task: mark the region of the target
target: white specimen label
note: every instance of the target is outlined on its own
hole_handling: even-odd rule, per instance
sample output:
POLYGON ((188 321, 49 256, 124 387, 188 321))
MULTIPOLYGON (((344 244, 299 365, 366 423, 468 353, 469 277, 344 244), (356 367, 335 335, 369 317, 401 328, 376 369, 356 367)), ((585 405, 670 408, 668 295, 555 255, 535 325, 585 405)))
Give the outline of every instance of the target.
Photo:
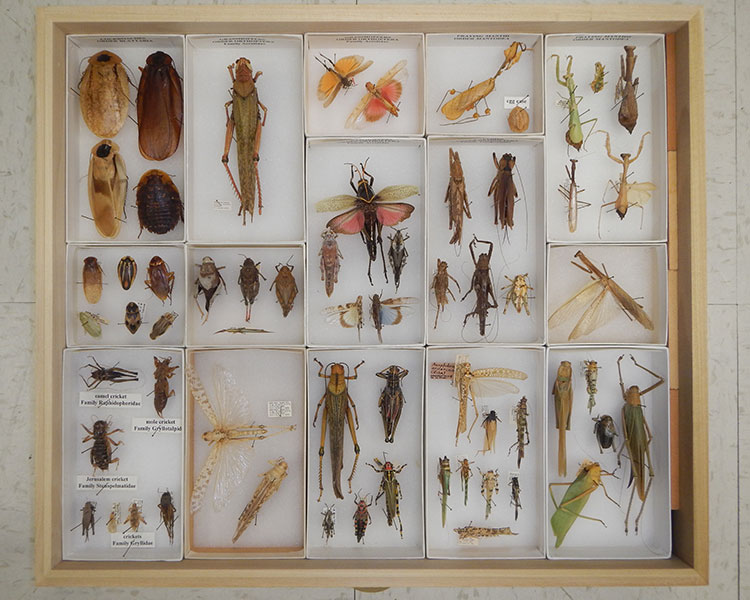
POLYGON ((476 537, 465 537, 463 538, 459 538, 458 541, 458 545, 467 546, 478 546, 479 544, 479 539, 476 537))
POLYGON ((504 109, 512 109, 517 106, 528 110, 530 102, 530 95, 523 96, 504 97, 504 109))
POLYGON ((292 417, 292 405, 291 401, 284 401, 278 400, 276 401, 269 401, 267 407, 268 405, 268 418, 287 417, 292 417))
POLYGON ((215 199, 213 202, 213 206, 214 210, 221 211, 228 211, 232 210, 232 200, 225 200, 215 199))
POLYGON ((132 419, 132 431, 139 433, 147 433, 153 435, 160 433, 181 433, 183 430, 182 419, 168 418, 161 419, 159 418, 150 418, 138 417, 132 419))
POLYGON ((111 547, 116 548, 155 548, 155 532, 137 532, 129 531, 125 533, 117 533, 111 534, 111 547))
POLYGON ((98 490, 102 489, 119 490, 128 490, 133 491, 137 490, 137 476, 119 475, 101 475, 93 476, 79 475, 77 478, 77 490, 98 490))
POLYGON ((142 394, 138 393, 125 393, 101 391, 87 391, 79 393, 79 406, 93 408, 140 408, 142 405, 142 394))

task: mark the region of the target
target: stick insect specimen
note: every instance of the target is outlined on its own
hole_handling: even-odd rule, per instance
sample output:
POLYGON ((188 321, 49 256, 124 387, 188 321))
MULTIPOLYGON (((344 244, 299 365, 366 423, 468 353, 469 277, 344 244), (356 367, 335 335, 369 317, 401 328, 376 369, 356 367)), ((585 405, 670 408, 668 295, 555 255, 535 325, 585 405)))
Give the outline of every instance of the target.
POLYGON ((448 506, 448 498, 450 495, 450 479, 451 473, 450 464, 450 460, 446 455, 442 458, 438 458, 438 469, 437 476, 440 486, 438 493, 441 503, 441 513, 442 527, 445 527, 448 506))
POLYGON ((456 299, 449 287, 450 281, 455 283, 460 294, 460 286, 456 279, 451 276, 448 272, 448 263, 437 258, 437 271, 434 276, 431 284, 430 289, 434 289, 436 304, 436 313, 434 329, 437 328, 438 319, 440 315, 445 309, 448 303, 448 293, 455 303, 456 299))
POLYGON ((485 500, 485 519, 489 518, 494 503, 493 498, 493 494, 499 491, 499 472, 497 469, 484 472, 478 469, 482 477, 481 488, 481 492, 482 496, 485 500))
POLYGON ((614 445, 614 438, 618 435, 613 418, 609 415, 606 414, 592 419, 594 422, 594 433, 600 450, 600 454, 604 454, 602 450, 612 448, 613 452, 617 452, 617 451, 614 445))
POLYGON ((516 522, 518 518, 518 511, 522 508, 520 500, 520 494, 521 490, 519 480, 519 478, 516 474, 510 477, 509 485, 511 489, 511 498, 510 505, 514 507, 515 518, 516 522))
POLYGON ((562 305, 549 317, 548 322, 550 328, 558 327, 579 311, 583 306, 587 306, 568 338, 571 341, 581 336, 589 334, 606 323, 618 313, 612 311, 608 312, 605 308, 605 300, 608 294, 612 295, 617 304, 631 320, 635 320, 648 330, 654 330, 654 324, 642 307, 609 276, 604 265, 599 269, 579 250, 575 255, 584 265, 571 261, 573 265, 588 273, 592 280, 562 305))
POLYGON ((597 361, 593 360, 583 360, 584 376, 586 384, 586 389, 588 396, 588 409, 589 415, 596 404, 595 396, 597 393, 597 384, 599 368, 597 361))
POLYGON ((489 241, 477 240, 476 235, 469 245, 470 252, 475 269, 473 274, 470 288, 460 301, 464 301, 472 291, 476 294, 475 308, 464 316, 464 327, 469 317, 476 315, 479 320, 479 330, 481 337, 485 336, 487 316, 490 308, 499 308, 494 292, 490 265, 494 244, 489 241), (474 250, 478 243, 487 244, 489 248, 487 253, 481 253, 477 260, 474 250))
POLYGON ((502 294, 506 289, 505 298, 506 300, 503 314, 506 314, 508 306, 512 305, 520 315, 523 308, 530 317, 529 299, 534 297, 529 296, 529 292, 535 289, 529 285, 528 278, 528 273, 517 275, 512 279, 506 276, 505 277, 510 283, 499 290, 502 294))
POLYGON ((615 103, 620 103, 620 107, 618 113, 618 122, 631 134, 636 125, 638 117, 637 92, 639 81, 637 77, 633 81, 633 73, 635 64, 637 57, 634 53, 635 46, 623 46, 627 56, 620 56, 621 74, 615 88, 615 103))
POLYGON ((559 365, 552 392, 554 400, 556 429, 558 429, 558 475, 566 477, 567 471, 566 438, 566 431, 570 430, 570 425, 572 410, 573 397, 572 368, 570 362, 563 360, 559 365))
POLYGON ((495 452, 495 444, 497 432, 497 423, 502 421, 497 415, 495 410, 491 410, 489 413, 485 413, 481 426, 485 431, 484 438, 483 449, 477 452, 477 454, 481 453, 485 455, 487 451, 495 452))
POLYGON ((590 119, 586 121, 581 121, 581 117, 584 113, 579 113, 579 105, 583 96, 576 96, 577 87, 574 80, 574 75, 572 72, 572 56, 567 57, 568 61, 567 65, 566 72, 561 79, 559 66, 560 58, 558 54, 553 54, 549 58, 556 58, 556 66, 555 73, 557 82, 567 90, 568 97, 563 99, 564 106, 568 111, 568 125, 565 136, 566 142, 571 146, 580 151, 591 133, 597 122, 596 118, 590 119), (592 123, 589 133, 584 138, 583 131, 583 125, 592 123))
POLYGON ((578 195, 586 190, 579 187, 575 179, 576 171, 577 159, 570 159, 570 167, 566 166, 566 171, 568 178, 568 182, 558 186, 558 190, 565 200, 567 204, 567 219, 569 232, 572 233, 576 232, 578 221, 578 213, 579 209, 588 207, 591 204, 579 199, 578 195))
POLYGON ((277 492, 282 482, 288 473, 288 465, 284 458, 280 458, 274 461, 268 461, 272 468, 259 476, 263 478, 256 488, 250 501, 244 509, 239 518, 236 530, 231 543, 235 543, 254 519, 257 524, 257 516, 260 509, 265 502, 277 492))
POLYGON ((348 117, 345 123, 345 128, 361 127, 365 122, 376 122, 388 114, 398 118, 399 112, 398 101, 402 94, 402 82, 409 75, 406 69, 407 61, 402 60, 397 63, 374 84, 368 81, 365 85, 367 91, 363 97, 348 117))
POLYGON ((523 396, 513 410, 513 415, 516 425, 517 440, 510 446, 508 456, 512 452, 513 448, 517 448, 517 468, 520 468, 521 462, 525 454, 525 446, 529 444, 530 440, 528 426, 528 419, 527 398, 523 396))
POLYGON ((327 307, 322 310, 328 324, 335 324, 337 321, 343 328, 357 328, 358 337, 361 341, 361 330, 364 324, 363 317, 362 296, 358 296, 354 302, 347 303, 340 305, 327 307))
POLYGON ((354 500, 356 507, 357 507, 353 516, 354 523, 355 535, 357 542, 363 541, 368 524, 372 522, 372 519, 369 513, 368 507, 371 506, 373 501, 367 502, 367 494, 363 497, 356 493, 354 500))
POLYGON ((329 539, 335 535, 335 522, 336 518, 335 514, 335 506, 330 506, 326 504, 326 509, 320 514, 323 516, 322 525, 323 533, 322 537, 325 537, 326 543, 327 544, 329 539))
POLYGON ((392 365, 380 372, 376 373, 376 376, 386 380, 386 384, 382 391, 378 401, 378 406, 383 422, 386 443, 393 443, 396 429, 398 425, 401 415, 403 406, 405 402, 403 392, 401 388, 401 381, 410 372, 397 365, 392 365))
POLYGON ((449 213, 449 228, 453 233, 449 243, 461 245, 464 214, 468 220, 472 218, 466 189, 464 176, 459 154, 451 148, 449 148, 449 171, 450 175, 448 187, 446 191, 445 201, 448 205, 449 213))
POLYGON ((87 379, 80 375, 88 390, 95 389, 104 382, 114 384, 126 382, 134 382, 138 381, 138 372, 118 367, 119 362, 111 367, 105 367, 98 363, 94 356, 89 356, 94 364, 87 364, 80 368, 89 367, 91 371, 87 379))
POLYGON ((461 528, 455 528, 454 531, 459 535, 459 541, 478 539, 482 537, 497 537, 503 535, 519 535, 511 531, 510 527, 506 527, 492 528, 472 526, 470 522, 470 524, 461 528))
POLYGON ((389 262, 393 271, 396 293, 400 284, 400 280, 403 269, 407 262, 408 252, 405 246, 405 241, 409 239, 409 234, 404 235, 405 228, 399 230, 394 228, 396 234, 392 237, 388 236, 390 243, 390 247, 388 252, 389 262))
POLYGON ((220 511, 227 506, 230 496, 242 482, 250 464, 255 442, 295 429, 296 425, 284 426, 268 426, 256 423, 251 414, 250 407, 243 392, 238 386, 232 373, 219 365, 215 365, 213 372, 215 395, 213 404, 209 399, 205 389, 194 368, 189 366, 186 370, 188 382, 192 396, 198 404, 211 425, 212 429, 203 433, 202 438, 210 446, 210 451, 194 483, 191 500, 191 513, 200 510, 215 467, 219 467, 213 483, 213 506, 216 511, 220 511))
POLYGON ((346 209, 345 213, 340 214, 328 221, 326 227, 335 233, 348 235, 359 234, 367 248, 369 257, 368 270, 368 277, 372 285, 371 264, 376 261, 378 245, 383 262, 384 276, 388 282, 385 259, 382 243, 382 226, 394 226, 409 218, 414 209, 413 205, 399 201, 419 194, 419 187, 411 185, 397 185, 385 187, 376 194, 373 189, 374 176, 366 172, 366 161, 358 166, 351 164, 350 186, 356 195, 346 194, 338 195, 321 200, 314 206, 317 212, 337 211, 346 209), (355 170, 358 176, 357 184, 354 183, 355 170))
POLYGON ((460 474, 462 491, 464 495, 464 506, 466 506, 468 501, 469 480, 473 475, 470 465, 475 463, 473 461, 469 462, 468 458, 459 459, 459 464, 457 470, 460 474))
POLYGON ((343 468, 343 454, 344 422, 347 421, 354 448, 355 457, 350 475, 348 479, 350 494, 352 480, 355 473, 360 451, 355 431, 358 426, 358 418, 355 404, 348 392, 347 382, 357 379, 357 371, 364 361, 355 366, 353 375, 346 375, 349 369, 348 365, 344 363, 330 363, 325 366, 315 358, 314 360, 320 367, 318 377, 326 379, 326 390, 317 405, 312 427, 315 427, 319 409, 323 405, 320 448, 319 449, 319 502, 322 498, 323 490, 322 473, 325 448, 326 430, 330 430, 329 435, 331 455, 331 471, 333 491, 337 498, 343 499, 340 482, 341 472, 343 468))
POLYGON ((385 496, 385 500, 386 506, 384 511, 387 519, 388 526, 396 527, 396 520, 398 520, 398 528, 401 538, 403 538, 403 530, 399 507, 399 501, 402 497, 400 485, 395 476, 401 473, 406 464, 396 466, 385 458, 384 452, 384 462, 381 462, 377 457, 373 459, 377 466, 367 463, 366 464, 372 467, 375 472, 382 475, 378 493, 375 499, 375 505, 381 496, 385 496))
POLYGON ((323 66, 326 71, 319 81, 317 92, 318 99, 322 102, 324 108, 330 105, 334 100, 339 92, 343 88, 345 92, 355 85, 354 76, 362 72, 371 66, 374 61, 370 60, 365 62, 363 57, 359 55, 352 55, 343 57, 335 62, 321 53, 314 58, 323 66))
POLYGON ((493 161, 497 172, 491 184, 487 195, 493 197, 494 215, 494 225, 500 225, 505 232, 514 227, 514 207, 519 195, 513 179, 513 170, 516 164, 516 157, 508 153, 503 154, 499 161, 493 151, 493 161))
POLYGON ((409 305, 418 303, 418 299, 413 297, 405 297, 382 299, 378 294, 374 294, 371 298, 371 307, 370 314, 372 318, 373 324, 377 332, 379 342, 382 343, 382 330, 385 325, 398 325, 408 313, 410 309, 409 305))
POLYGON ((634 357, 630 355, 634 365, 656 378, 657 382, 642 391, 638 385, 629 386, 626 390, 623 380, 621 369, 621 362, 625 355, 621 355, 617 360, 620 386, 624 403, 622 413, 624 440, 618 454, 618 467, 623 450, 627 447, 628 455, 631 465, 631 473, 629 485, 635 482, 631 492, 625 519, 625 532, 627 536, 629 519, 634 496, 636 489, 641 503, 641 507, 635 519, 635 533, 637 536, 639 524, 654 477, 654 472, 650 452, 650 446, 653 436, 643 411, 641 400, 644 396, 662 385, 665 381, 663 377, 638 363, 634 357))

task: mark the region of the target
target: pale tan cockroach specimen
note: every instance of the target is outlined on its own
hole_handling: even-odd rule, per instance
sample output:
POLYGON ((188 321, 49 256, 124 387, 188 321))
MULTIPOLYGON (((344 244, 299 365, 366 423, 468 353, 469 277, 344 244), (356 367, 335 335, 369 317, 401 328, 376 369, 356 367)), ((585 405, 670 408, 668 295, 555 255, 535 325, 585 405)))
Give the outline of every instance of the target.
POLYGON ((440 315, 445 309, 448 303, 448 293, 455 303, 456 299, 449 287, 450 281, 455 283, 460 294, 460 284, 448 272, 448 263, 437 258, 437 271, 434 276, 430 288, 434 290, 437 305, 434 329, 437 328, 438 319, 440 315))
POLYGON ((107 523, 107 529, 109 533, 115 533, 117 532, 121 517, 121 507, 119 502, 114 502, 112 506, 112 510, 109 516, 107 523))
POLYGON ((503 535, 519 535, 511 531, 510 527, 504 527, 492 528, 472 526, 471 521, 469 525, 459 528, 455 528, 454 531, 459 535, 459 541, 477 539, 483 537, 497 537, 503 535))
POLYGON ((250 501, 245 507, 238 520, 237 528, 231 542, 235 543, 254 519, 257 524, 257 515, 260 509, 266 501, 270 499, 278 490, 282 482, 288 473, 288 465, 284 458, 282 457, 274 461, 268 461, 272 468, 260 475, 263 479, 256 489, 250 501))
POLYGON ((535 289, 529 285, 528 278, 528 273, 525 274, 520 274, 511 279, 506 275, 505 277, 510 283, 499 290, 502 294, 506 289, 505 297, 506 301, 503 314, 506 314, 508 307, 511 303, 519 315, 524 308, 527 315, 530 316, 529 299, 534 297, 529 296, 529 292, 535 289))
POLYGON ((491 513, 492 507, 495 503, 493 499, 494 493, 499 492, 499 472, 497 469, 484 472, 480 469, 478 469, 482 479, 481 485, 482 487, 482 496, 485 500, 485 519, 488 519, 491 513))
POLYGON ((128 180, 125 163, 119 152, 119 146, 111 140, 105 139, 96 143, 91 150, 88 173, 88 193, 90 212, 97 231, 102 237, 112 239, 118 236, 123 219, 128 180))
POLYGON ((464 214, 468 219, 472 219, 466 189, 464 175, 459 155, 456 151, 449 147, 449 171, 450 175, 448 187, 446 191, 445 201, 448 205, 449 213, 449 228, 453 233, 449 243, 461 245, 464 214))
POLYGON ((558 190, 565 200, 567 205, 567 210, 566 210, 569 232, 574 233, 577 228, 579 209, 590 206, 590 204, 579 199, 578 195, 586 190, 578 187, 575 179, 577 159, 570 159, 570 168, 566 164, 566 169, 568 180, 566 184, 562 184, 558 186, 558 190))
POLYGON ((99 52, 88 59, 88 64, 79 83, 81 113, 84 121, 89 129, 97 136, 101 138, 112 138, 121 130, 128 116, 129 106, 129 79, 120 57, 109 51, 105 50, 99 52))
POLYGON ((558 475, 566 477, 567 471, 566 438, 566 431, 570 430, 570 423, 572 410, 573 396, 572 371, 571 363, 568 361, 561 361, 557 371, 557 375, 552 390, 555 408, 556 427, 558 431, 558 475))
POLYGON ((102 292, 102 281, 103 271, 96 257, 90 256, 84 259, 82 274, 84 296, 89 304, 96 304, 100 300, 102 292))

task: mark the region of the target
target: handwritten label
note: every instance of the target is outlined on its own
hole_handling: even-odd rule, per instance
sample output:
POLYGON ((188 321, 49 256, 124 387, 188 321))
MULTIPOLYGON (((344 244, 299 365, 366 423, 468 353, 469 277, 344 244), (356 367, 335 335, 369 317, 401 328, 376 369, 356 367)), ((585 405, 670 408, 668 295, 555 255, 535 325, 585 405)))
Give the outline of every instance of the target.
POLYGON ((232 200, 225 200, 215 199, 213 202, 213 206, 214 210, 221 211, 228 211, 232 210, 232 200))
POLYGON ((155 548, 155 532, 134 532, 130 531, 125 533, 117 533, 111 534, 111 547, 116 548, 155 548))
POLYGON ((98 490, 102 489, 121 490, 128 490, 132 491, 137 490, 137 476, 119 475, 105 475, 93 476, 79 475, 76 479, 77 490, 98 490))
POLYGON ((79 406, 93 408, 140 408, 142 405, 142 395, 139 393, 124 393, 100 391, 87 391, 79 393, 79 406))
POLYGON ((145 320, 146 316, 146 308, 147 306, 145 302, 136 302, 137 307, 138 306, 142 321, 143 320, 145 320))
POLYGON ((181 433, 183 429, 182 419, 167 418, 163 419, 157 418, 147 418, 139 417, 132 419, 132 431, 138 433, 147 433, 153 435, 160 433, 181 433))
POLYGON ((269 401, 267 404, 267 412, 269 418, 287 417, 292 417, 292 405, 291 401, 283 400, 285 401, 279 400, 275 401, 269 401))
POLYGON ((512 109, 517 106, 524 109, 528 109, 530 104, 530 94, 522 97, 520 96, 507 97, 509 96, 504 97, 504 109, 512 109))
POLYGON ((462 537, 464 538, 459 537, 458 541, 458 545, 467 546, 479 546, 479 539, 476 537, 462 537))
POLYGON ((452 379, 454 374, 455 368, 455 363, 432 363, 430 370, 430 379, 452 379))

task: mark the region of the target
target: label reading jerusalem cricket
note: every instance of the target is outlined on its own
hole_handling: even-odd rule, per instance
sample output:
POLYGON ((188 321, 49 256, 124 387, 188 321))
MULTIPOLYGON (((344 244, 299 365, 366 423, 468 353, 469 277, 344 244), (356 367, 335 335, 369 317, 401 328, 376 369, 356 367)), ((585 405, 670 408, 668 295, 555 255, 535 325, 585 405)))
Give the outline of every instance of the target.
POLYGON ((155 532, 136 532, 130 531, 123 533, 117 533, 111 534, 111 548, 155 548, 155 532))
POLYGON ((83 407, 98 408, 140 408, 142 404, 142 394, 138 393, 125 393, 101 391, 87 391, 79 393, 79 406, 83 407))
POLYGON ((283 401, 279 400, 277 401, 269 401, 267 407, 268 405, 268 418, 287 417, 292 417, 292 405, 291 401, 283 401))
POLYGON ((76 487, 78 491, 86 490, 90 491, 95 490, 107 489, 112 490, 128 490, 133 491, 137 490, 137 476, 119 475, 99 475, 95 476, 79 475, 76 479, 76 487))
POLYGON ((524 109, 528 109, 530 101, 530 95, 522 96, 504 97, 504 109, 512 109, 518 106, 524 109))
POLYGON ((138 433, 147 433, 153 435, 160 433, 181 433, 183 429, 182 419, 170 418, 156 418, 134 417, 132 420, 132 431, 138 433))

